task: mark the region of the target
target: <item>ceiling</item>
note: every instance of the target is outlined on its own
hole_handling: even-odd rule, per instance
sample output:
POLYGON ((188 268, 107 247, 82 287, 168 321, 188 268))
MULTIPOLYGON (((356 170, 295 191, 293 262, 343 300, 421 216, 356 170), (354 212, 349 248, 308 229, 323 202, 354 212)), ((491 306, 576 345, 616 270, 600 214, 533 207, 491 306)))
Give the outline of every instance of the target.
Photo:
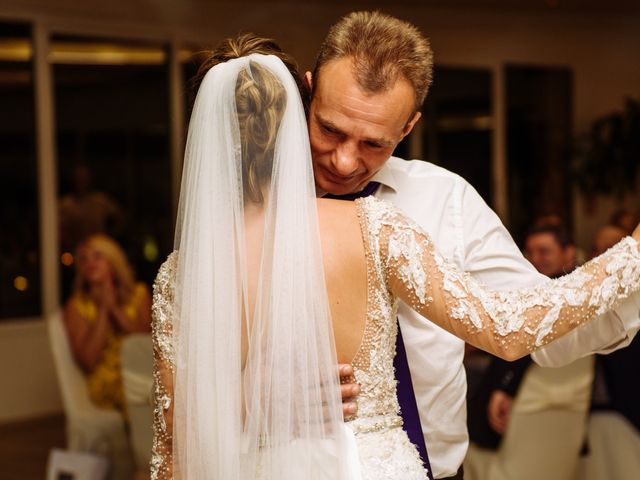
MULTIPOLYGON (((306 3, 328 3, 358 6, 369 8, 392 6, 406 6, 435 7, 451 9, 482 10, 536 11, 540 12, 554 10, 561 12, 576 13, 595 13, 640 14, 640 0, 504 0, 307 0, 306 3)), ((292 0, 245 0, 244 3, 292 3, 292 0)), ((193 3, 205 3, 212 4, 211 0, 189 0, 193 3)))

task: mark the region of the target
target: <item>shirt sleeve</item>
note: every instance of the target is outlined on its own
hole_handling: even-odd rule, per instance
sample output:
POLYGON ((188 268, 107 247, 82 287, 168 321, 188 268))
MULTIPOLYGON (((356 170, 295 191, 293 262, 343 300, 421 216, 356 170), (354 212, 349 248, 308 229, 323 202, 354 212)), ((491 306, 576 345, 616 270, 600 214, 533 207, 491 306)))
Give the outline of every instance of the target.
POLYGON ((526 260, 509 233, 499 218, 486 204, 472 186, 464 181, 460 187, 461 191, 459 202, 461 214, 459 221, 462 237, 463 253, 459 263, 463 269, 473 275, 475 279, 494 290, 504 290, 535 285, 547 277, 541 274, 526 260))
POLYGON ((153 436, 151 466, 151 480, 169 480, 173 478, 173 401, 174 353, 172 333, 173 332, 174 288, 176 255, 174 251, 161 267, 154 284, 152 317, 152 333, 154 360, 154 397, 153 436))
POLYGON ((525 374, 531 363, 531 356, 526 356, 513 362, 508 362, 504 360, 497 358, 492 359, 489 369, 494 371, 495 378, 495 382, 493 390, 501 390, 512 397, 516 396, 525 374))
POLYGON ((627 346, 631 343, 640 327, 640 293, 636 292, 623 302, 613 311, 604 314, 601 320, 589 322, 532 354, 533 361, 544 367, 557 367, 566 365, 582 357, 592 354, 606 354, 627 346))
POLYGON ((610 310, 640 288, 640 254, 636 240, 628 237, 607 252, 569 274, 554 280, 544 278, 534 286, 502 291, 491 290, 453 263, 446 260, 438 252, 427 233, 390 204, 369 198, 358 202, 361 218, 368 223, 363 229, 367 234, 370 249, 379 262, 379 274, 383 276, 391 294, 398 297, 420 313, 451 333, 479 348, 509 360, 519 358, 537 349, 589 320, 610 310))

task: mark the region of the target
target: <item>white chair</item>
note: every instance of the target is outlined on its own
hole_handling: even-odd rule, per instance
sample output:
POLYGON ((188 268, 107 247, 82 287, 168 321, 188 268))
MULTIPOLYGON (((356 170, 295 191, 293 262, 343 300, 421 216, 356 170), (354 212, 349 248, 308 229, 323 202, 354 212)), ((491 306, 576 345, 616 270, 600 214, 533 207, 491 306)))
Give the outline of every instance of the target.
POLYGON ((465 477, 469 480, 533 480, 543 478, 553 480, 577 480, 580 460, 579 453, 583 445, 586 433, 588 409, 590 404, 594 359, 590 356, 578 360, 566 366, 558 368, 543 368, 532 363, 525 375, 513 405, 508 428, 497 451, 485 450, 474 446, 470 446, 465 463, 465 477))
POLYGON ((133 334, 128 336, 123 340, 121 351, 122 373, 125 399, 130 425, 130 440, 138 472, 148 471, 151 456, 152 440, 152 424, 153 418, 152 399, 153 377, 153 350, 151 336, 147 334, 133 334))
POLYGON ((634 480, 638 478, 640 470, 640 434, 636 429, 625 417, 614 411, 592 412, 588 428, 589 448, 589 454, 582 459, 580 480, 634 480))
POLYGON ((47 322, 49 337, 66 419, 66 428, 67 448, 72 451, 91 452, 106 456, 111 462, 110 480, 129 480, 133 469, 133 462, 125 427, 125 421, 119 412, 96 407, 90 399, 84 375, 74 360, 60 311, 48 316, 47 322))
POLYGON ((57 449, 53 449, 49 455, 46 480, 53 480, 69 479, 78 480, 106 480, 108 475, 109 465, 108 461, 104 457, 92 453, 80 452, 70 452, 57 449))

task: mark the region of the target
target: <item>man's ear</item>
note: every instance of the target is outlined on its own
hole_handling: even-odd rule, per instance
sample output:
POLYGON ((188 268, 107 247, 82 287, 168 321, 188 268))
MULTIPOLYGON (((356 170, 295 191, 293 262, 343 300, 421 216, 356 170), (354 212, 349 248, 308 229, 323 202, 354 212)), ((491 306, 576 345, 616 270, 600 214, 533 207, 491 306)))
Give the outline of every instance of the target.
POLYGON ((412 117, 407 123, 403 129, 402 135, 401 139, 402 139, 410 133, 417 122, 421 117, 421 111, 420 113, 419 111, 414 113, 412 117))
POLYGON ((304 76, 304 81, 310 93, 312 90, 313 82, 312 73, 309 71, 307 71, 304 76))

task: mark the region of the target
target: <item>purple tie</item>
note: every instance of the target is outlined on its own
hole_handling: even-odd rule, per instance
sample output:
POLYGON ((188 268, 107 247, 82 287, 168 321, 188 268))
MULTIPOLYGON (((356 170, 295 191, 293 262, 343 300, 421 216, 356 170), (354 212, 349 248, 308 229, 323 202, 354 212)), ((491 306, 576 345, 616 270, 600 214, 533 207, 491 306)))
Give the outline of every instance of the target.
MULTIPOLYGON (((429 480, 433 480, 428 454, 423 433, 421 427, 417 404, 414 392, 405 348, 399 323, 398 324, 398 333, 396 339, 396 354, 394 358, 394 362, 395 376, 398 383, 397 388, 397 394, 400 407, 400 412, 403 419, 403 428, 407 434, 410 440, 416 447, 426 470, 429 480)), ((379 186, 379 182, 370 182, 361 192, 345 195, 336 195, 328 194, 323 198, 328 198, 346 200, 354 200, 358 198, 366 197, 374 194, 379 186)))
POLYGON ((328 193, 323 198, 354 201, 359 198, 367 197, 373 195, 376 191, 380 184, 379 182, 369 182, 362 191, 354 193, 342 195, 335 195, 328 193))
POLYGON ((412 383, 406 351, 399 322, 398 323, 398 333, 396 339, 396 354, 394 358, 394 362, 395 376, 398 383, 397 388, 397 394, 403 420, 403 427, 410 440, 417 448, 424 465, 426 469, 429 480, 433 480, 433 478, 428 455, 425 441, 421 426, 419 414, 412 383))

